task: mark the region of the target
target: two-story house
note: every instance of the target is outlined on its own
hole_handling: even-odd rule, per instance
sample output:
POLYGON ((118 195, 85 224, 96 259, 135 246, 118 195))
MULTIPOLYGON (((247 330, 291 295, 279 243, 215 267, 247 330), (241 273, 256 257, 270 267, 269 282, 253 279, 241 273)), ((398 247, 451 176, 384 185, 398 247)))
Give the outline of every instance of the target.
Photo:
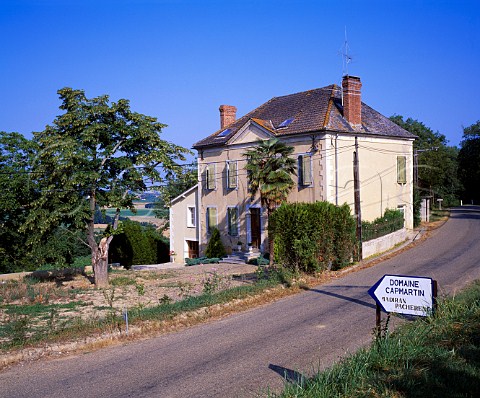
POLYGON ((193 245, 202 254, 208 242, 211 228, 217 226, 227 249, 236 248, 239 240, 245 249, 248 242, 261 251, 268 250, 266 209, 261 208, 259 197, 252 199, 248 189, 248 176, 244 168, 246 163, 245 151, 255 145, 258 139, 277 137, 295 149, 294 155, 298 163, 296 185, 289 195, 288 202, 303 202, 326 201, 340 205, 344 203, 354 207, 353 154, 357 137, 358 147, 362 219, 370 221, 382 215, 385 209, 399 209, 405 214, 405 226, 413 229, 413 143, 415 136, 403 129, 361 101, 361 82, 358 77, 344 76, 341 87, 334 85, 279 97, 273 98, 244 116, 237 119, 235 106, 220 105, 220 129, 211 135, 195 143, 193 147, 198 151, 198 186, 190 194, 190 201, 197 203, 195 211, 196 244, 182 235, 180 225, 190 222, 193 216, 187 214, 194 209, 177 211, 175 205, 182 206, 183 200, 179 197, 172 207, 174 217, 180 217, 172 222, 171 247, 177 253, 176 261, 183 262, 193 245))

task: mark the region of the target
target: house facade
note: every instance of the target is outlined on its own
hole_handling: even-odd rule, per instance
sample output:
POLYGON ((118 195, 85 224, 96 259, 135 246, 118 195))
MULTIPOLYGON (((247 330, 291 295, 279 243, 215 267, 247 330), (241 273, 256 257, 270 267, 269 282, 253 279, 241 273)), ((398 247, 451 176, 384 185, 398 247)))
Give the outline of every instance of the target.
MULTIPOLYGON (((268 249, 266 209, 261 207, 259 196, 252 198, 248 189, 245 152, 257 144, 258 139, 264 140, 276 137, 294 148, 294 155, 298 166, 295 186, 288 196, 288 202, 304 202, 327 201, 340 205, 346 203, 354 208, 353 156, 356 140, 359 163, 360 191, 362 219, 370 221, 382 215, 385 209, 400 209, 404 214, 406 228, 413 228, 413 143, 415 136, 400 127, 361 101, 361 82, 358 77, 344 76, 341 88, 335 85, 274 98, 237 120, 235 106, 220 105, 220 129, 193 146, 198 152, 197 218, 199 254, 203 253, 208 242, 211 228, 219 228, 227 251, 234 250, 240 241, 244 251, 249 243, 260 251, 268 249)), ((173 229, 174 241, 182 240, 180 230, 173 229)), ((177 211, 173 205, 173 219, 177 211)))
POLYGON ((194 258, 199 257, 199 234, 198 211, 199 200, 198 199, 198 185, 196 185, 172 200, 169 212, 170 232, 170 258, 172 262, 184 263, 186 258, 194 258))

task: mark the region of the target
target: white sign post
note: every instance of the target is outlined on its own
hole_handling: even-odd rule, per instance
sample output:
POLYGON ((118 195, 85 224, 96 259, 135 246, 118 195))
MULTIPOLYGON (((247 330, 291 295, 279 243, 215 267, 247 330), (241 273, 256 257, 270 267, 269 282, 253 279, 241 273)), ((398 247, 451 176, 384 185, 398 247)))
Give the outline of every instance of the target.
POLYGON ((436 281, 426 277, 391 275, 384 275, 375 285, 370 288, 368 292, 372 298, 376 301, 377 307, 377 328, 379 331, 380 325, 380 308, 389 313, 393 313, 417 316, 427 316, 432 314, 434 309, 436 296, 436 281))

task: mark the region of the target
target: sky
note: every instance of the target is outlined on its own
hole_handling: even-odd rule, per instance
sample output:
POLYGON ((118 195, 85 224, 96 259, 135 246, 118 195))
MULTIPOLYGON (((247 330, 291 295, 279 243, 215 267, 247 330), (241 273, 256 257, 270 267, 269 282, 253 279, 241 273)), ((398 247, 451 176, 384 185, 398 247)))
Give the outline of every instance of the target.
POLYGON ((0 8, 0 131, 19 132, 31 139, 33 131, 41 131, 61 113, 57 90, 66 87, 84 90, 89 99, 106 93, 113 102, 123 98, 130 100, 131 110, 151 116, 168 125, 163 131, 162 138, 187 148, 220 128, 218 108, 222 103, 238 107, 237 118, 274 97, 340 83, 344 69, 342 55, 346 31, 351 62, 347 72, 362 79, 362 100, 385 116, 400 115, 416 119, 447 137, 450 145, 459 145, 464 128, 480 119, 480 0, 385 1, 256 0, 1 0, 0 8))

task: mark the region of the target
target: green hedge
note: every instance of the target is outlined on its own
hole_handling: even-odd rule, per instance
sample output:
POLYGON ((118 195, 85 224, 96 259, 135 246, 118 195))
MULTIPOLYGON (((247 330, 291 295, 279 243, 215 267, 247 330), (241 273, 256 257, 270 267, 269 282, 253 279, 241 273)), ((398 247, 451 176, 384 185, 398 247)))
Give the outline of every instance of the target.
POLYGON ((274 237, 274 261, 294 271, 313 272, 328 268, 337 269, 342 267, 349 263, 353 255, 356 243, 355 234, 355 219, 351 216, 349 206, 345 204, 339 207, 327 202, 318 202, 314 203, 290 203, 281 205, 272 215, 269 220, 269 234, 274 237))
POLYGON ((398 210, 386 209, 384 215, 376 219, 372 222, 362 221, 362 240, 365 242, 383 236, 401 229, 404 227, 404 217, 403 213, 398 210))
POLYGON ((109 248, 109 263, 119 263, 128 268, 133 265, 152 264, 163 263, 169 261, 169 241, 155 230, 154 226, 144 226, 137 222, 129 220, 126 220, 121 223, 122 232, 114 236, 109 248))

